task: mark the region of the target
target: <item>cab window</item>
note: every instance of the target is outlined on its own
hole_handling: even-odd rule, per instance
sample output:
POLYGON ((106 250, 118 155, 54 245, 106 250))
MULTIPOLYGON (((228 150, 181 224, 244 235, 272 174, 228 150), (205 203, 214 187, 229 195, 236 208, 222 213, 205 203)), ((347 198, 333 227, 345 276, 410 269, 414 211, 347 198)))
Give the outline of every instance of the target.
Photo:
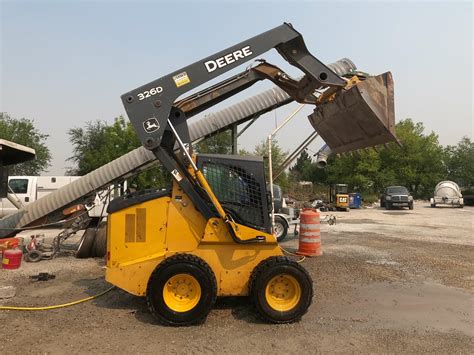
POLYGON ((9 186, 14 193, 19 194, 25 194, 27 193, 28 185, 28 179, 11 179, 9 182, 9 186))

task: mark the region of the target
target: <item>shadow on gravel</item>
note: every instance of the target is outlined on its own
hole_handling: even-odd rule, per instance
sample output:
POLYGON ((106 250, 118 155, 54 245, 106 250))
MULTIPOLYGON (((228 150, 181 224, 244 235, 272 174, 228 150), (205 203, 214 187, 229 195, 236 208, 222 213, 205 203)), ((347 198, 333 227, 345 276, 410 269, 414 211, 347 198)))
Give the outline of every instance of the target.
MULTIPOLYGON (((108 309, 125 310, 133 314, 137 320, 143 323, 161 326, 161 324, 153 317, 148 308, 145 297, 140 297, 132 295, 118 288, 115 288, 107 293, 90 301, 94 305, 98 307, 108 309)), ((217 299, 216 303, 213 310, 226 309, 230 309, 232 315, 235 319, 242 320, 248 323, 257 324, 263 324, 256 314, 256 312, 251 303, 249 297, 223 297, 217 299)), ((108 289, 111 285, 105 281, 102 277, 97 278, 85 279, 76 280, 73 284, 83 289, 86 294, 90 296, 96 295, 108 289)))
POLYGON ((386 211, 388 212, 383 212, 383 214, 392 215, 403 215, 414 214, 414 212, 404 211, 394 212, 390 212, 386 211))
MULTIPOLYGON (((145 298, 132 295, 116 287, 105 294, 90 301, 93 304, 101 308, 132 310, 147 310, 147 307, 145 298)), ((81 279, 74 282, 78 287, 83 288, 85 293, 90 296, 96 295, 109 289, 112 285, 106 282, 102 276, 98 278, 90 279, 81 279)))
POLYGON ((425 205, 421 207, 434 210, 439 209, 449 209, 462 210, 467 207, 474 207, 472 206, 466 206, 466 204, 463 208, 457 207, 459 206, 441 205, 436 205, 436 207, 432 207, 429 205, 425 205))
POLYGON ((337 223, 338 224, 361 224, 366 223, 375 224, 379 224, 379 222, 372 219, 346 219, 342 220, 338 220, 337 223))
POLYGON ((255 324, 265 324, 257 315, 255 308, 253 307, 251 299, 248 297, 223 297, 218 299, 213 309, 231 309, 231 314, 235 319, 244 321, 248 323, 255 324))
POLYGON ((290 234, 289 234, 284 238, 283 242, 291 241, 293 240, 297 240, 299 237, 299 235, 296 235, 292 233, 290 234))

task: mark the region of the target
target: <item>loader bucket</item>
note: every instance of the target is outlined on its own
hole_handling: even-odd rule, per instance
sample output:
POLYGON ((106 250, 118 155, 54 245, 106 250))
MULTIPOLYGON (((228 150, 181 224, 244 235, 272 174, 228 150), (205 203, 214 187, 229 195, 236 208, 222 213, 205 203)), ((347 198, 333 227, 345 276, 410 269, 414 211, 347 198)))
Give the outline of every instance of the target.
POLYGON ((389 71, 380 75, 368 78, 349 89, 339 92, 333 100, 318 106, 308 118, 314 128, 320 135, 335 154, 343 153, 396 141, 394 106, 394 88, 392 75, 389 71))

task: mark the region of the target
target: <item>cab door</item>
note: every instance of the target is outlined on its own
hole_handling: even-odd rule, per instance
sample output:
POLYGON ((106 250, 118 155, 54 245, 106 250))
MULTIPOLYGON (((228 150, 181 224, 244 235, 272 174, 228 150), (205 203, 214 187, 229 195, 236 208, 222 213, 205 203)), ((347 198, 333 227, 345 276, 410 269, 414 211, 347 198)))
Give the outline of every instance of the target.
MULTIPOLYGON (((9 188, 9 195, 13 197, 14 199, 19 200, 22 205, 25 205, 31 202, 32 197, 31 192, 33 189, 32 183, 33 184, 32 180, 27 177, 11 177, 8 182, 9 188)), ((2 210, 2 216, 8 215, 17 211, 17 208, 6 198, 1 198, 2 210)))

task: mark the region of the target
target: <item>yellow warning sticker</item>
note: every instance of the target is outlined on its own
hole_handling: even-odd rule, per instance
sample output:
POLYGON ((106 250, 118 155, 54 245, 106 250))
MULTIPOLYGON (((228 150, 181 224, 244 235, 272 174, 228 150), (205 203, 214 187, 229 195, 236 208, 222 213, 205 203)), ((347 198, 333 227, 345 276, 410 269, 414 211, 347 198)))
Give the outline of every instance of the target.
POLYGON ((191 82, 186 72, 183 72, 172 77, 175 83, 178 88, 191 82))

